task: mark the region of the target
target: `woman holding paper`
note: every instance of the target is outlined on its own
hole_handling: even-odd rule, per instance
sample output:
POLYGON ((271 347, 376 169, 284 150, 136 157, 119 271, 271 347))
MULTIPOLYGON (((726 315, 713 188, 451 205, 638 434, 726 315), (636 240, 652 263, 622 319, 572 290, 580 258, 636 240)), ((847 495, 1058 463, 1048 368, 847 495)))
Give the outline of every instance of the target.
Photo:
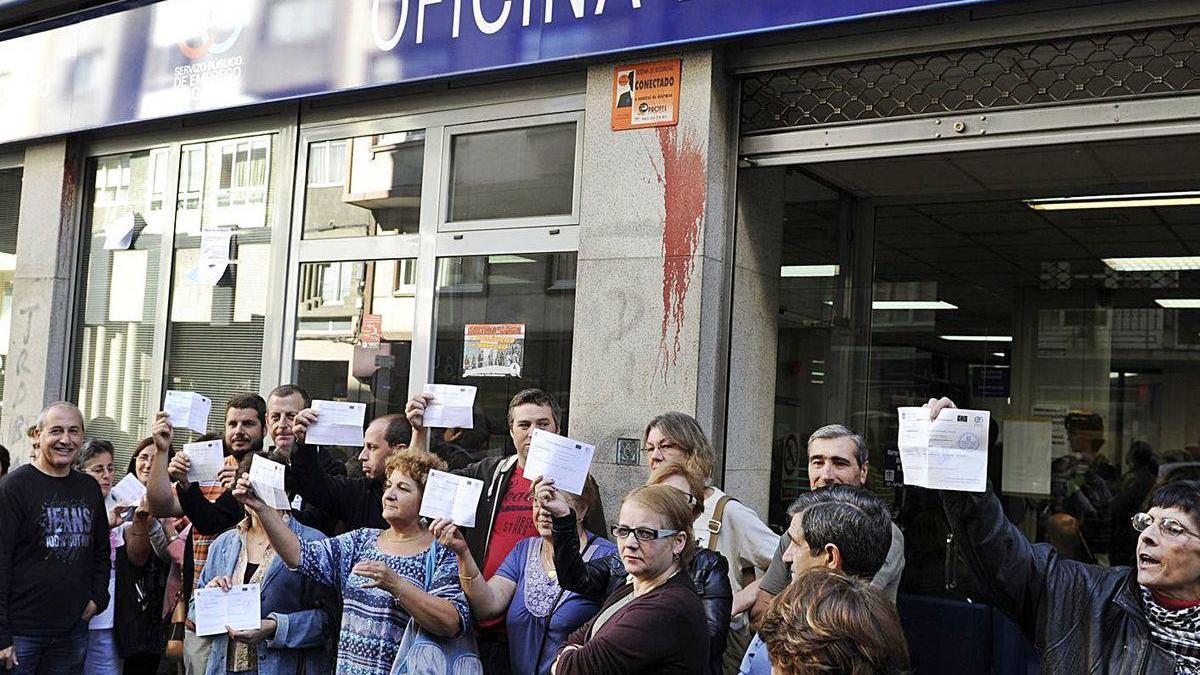
POLYGON ((704 671, 708 655, 708 639, 703 606, 687 570, 697 549, 691 531, 692 507, 679 489, 666 485, 649 485, 635 489, 622 501, 618 523, 611 529, 631 583, 622 583, 610 594, 596 617, 570 635, 560 650, 551 671, 552 675, 571 675, 589 673, 654 673, 658 675, 693 675, 704 671))
MULTIPOLYGON (((276 553, 264 527, 261 513, 248 509, 249 514, 237 527, 218 536, 210 546, 208 559, 197 586, 221 589, 226 592, 237 585, 256 584, 260 587, 260 622, 258 627, 244 630, 227 629, 212 640, 206 675, 224 675, 228 673, 256 673, 260 675, 281 675, 293 673, 320 673, 327 668, 326 634, 331 624, 322 597, 323 592, 310 580, 288 568, 276 553)), ((294 539, 307 542, 323 539, 325 534, 301 524, 287 512, 270 509, 271 517, 279 522, 294 539)), ((245 475, 255 454, 242 460, 239 471, 245 475)), ((192 596, 189 618, 196 622, 196 597, 192 596)))
MULTIPOLYGON (((564 497, 565 493, 555 488, 553 480, 535 481, 535 501, 553 517, 553 537, 555 564, 559 580, 564 588, 597 599, 608 597, 625 585, 630 575, 621 556, 616 554, 585 561, 572 544, 569 529, 574 516, 570 503, 564 497)), ((732 594, 727 574, 727 563, 724 557, 708 549, 696 548, 688 564, 683 566, 699 593, 704 611, 707 637, 704 672, 710 675, 720 675, 723 671, 723 653, 729 629, 732 594)), ((662 485, 672 488, 686 501, 693 520, 702 510, 700 497, 705 489, 703 479, 683 463, 668 461, 659 465, 652 473, 647 485, 662 485)))
MULTIPOLYGON (((125 606, 114 591, 126 581, 126 576, 140 570, 147 562, 151 554, 150 536, 154 535, 162 537, 162 530, 150 515, 144 500, 137 506, 109 504, 110 540, 112 566, 109 581, 109 595, 111 600, 106 609, 90 620, 88 644, 84 665, 86 675, 116 675, 122 672, 122 658, 127 652, 118 648, 119 639, 126 646, 139 636, 118 635, 119 629, 128 627, 125 606), (131 522, 125 524, 123 516, 129 509, 137 509, 131 522)), ((76 468, 96 479, 106 500, 110 497, 115 472, 113 447, 108 441, 90 440, 83 445, 76 459, 76 468)))
MULTIPOLYGON (((547 675, 560 645, 566 637, 594 616, 600 610, 600 599, 577 594, 560 587, 554 561, 552 517, 534 500, 533 518, 539 535, 521 540, 507 556, 493 577, 485 581, 462 535, 454 524, 447 520, 436 520, 429 529, 439 542, 454 550, 458 557, 458 575, 477 620, 485 620, 504 617, 508 637, 510 673, 547 675)), ((589 561, 615 554, 617 548, 608 540, 586 531, 583 525, 588 509, 599 500, 599 491, 594 481, 589 477, 582 496, 560 492, 574 514, 573 541, 582 560, 589 561)))
MULTIPOLYGON (((337 672, 387 675, 398 660, 402 662, 417 649, 398 655, 404 637, 420 633, 447 644, 468 630, 471 624, 468 604, 458 581, 458 563, 453 550, 439 545, 421 523, 419 512, 425 486, 431 469, 445 470, 445 463, 433 454, 415 449, 402 449, 388 457, 382 510, 389 529, 362 528, 331 539, 303 542, 284 524, 279 514, 268 508, 255 494, 248 477, 240 478, 232 494, 258 515, 277 554, 288 567, 313 580, 340 590, 343 596, 342 626, 338 649, 337 672)), ((427 639, 419 647, 431 646, 427 639)))

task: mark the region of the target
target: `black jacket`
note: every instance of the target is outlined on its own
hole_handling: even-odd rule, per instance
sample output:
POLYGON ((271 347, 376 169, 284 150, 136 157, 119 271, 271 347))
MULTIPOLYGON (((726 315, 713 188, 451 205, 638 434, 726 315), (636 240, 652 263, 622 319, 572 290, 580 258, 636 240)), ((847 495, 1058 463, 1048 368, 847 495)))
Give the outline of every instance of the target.
POLYGON ((974 567, 990 600, 1018 623, 1024 633, 1034 642, 1042 657, 1042 672, 1050 674, 1073 673, 1136 675, 1172 675, 1175 665, 1174 657, 1151 642, 1150 631, 1135 570, 1125 567, 1107 568, 1061 559, 1049 544, 1032 545, 1004 515, 1001 504, 989 487, 987 493, 942 492, 943 503, 952 527, 964 537, 967 561, 974 567))
MULTIPOLYGON (((619 556, 614 554, 584 562, 579 551, 579 540, 575 525, 575 514, 553 518, 554 564, 560 587, 601 602, 624 584, 627 575, 619 556)), ((688 571, 694 589, 700 597, 704 610, 709 641, 706 674, 721 675, 723 668, 723 656, 731 618, 732 592, 728 576, 728 564, 723 555, 707 549, 697 549, 688 571)))
POLYGON ((292 453, 291 462, 286 474, 286 488, 300 495, 306 508, 311 507, 342 523, 347 531, 365 527, 384 529, 390 527, 382 516, 383 482, 364 477, 350 478, 344 475, 331 475, 323 469, 315 446, 297 443, 292 453))
MULTIPOLYGON (((484 488, 477 506, 475 527, 462 529, 463 536, 475 561, 482 568, 485 563, 489 541, 497 512, 504 495, 507 491, 517 463, 516 454, 502 457, 487 457, 452 473, 484 481, 484 488)), ((604 517, 602 505, 598 504, 586 516, 584 524, 587 530, 603 536, 607 528, 604 517)))

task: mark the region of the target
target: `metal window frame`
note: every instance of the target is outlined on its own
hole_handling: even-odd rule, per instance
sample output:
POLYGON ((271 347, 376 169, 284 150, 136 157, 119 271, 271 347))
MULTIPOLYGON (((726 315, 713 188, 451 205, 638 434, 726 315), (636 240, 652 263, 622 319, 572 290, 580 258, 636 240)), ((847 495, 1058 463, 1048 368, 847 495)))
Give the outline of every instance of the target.
POLYGON ((415 307, 409 378, 409 394, 417 393, 432 374, 435 342, 434 315, 438 258, 511 253, 545 253, 578 251, 579 234, 578 216, 582 187, 582 161, 585 94, 554 92, 535 99, 492 103, 467 99, 446 99, 456 107, 411 113, 377 110, 375 117, 329 121, 327 110, 313 114, 317 122, 300 124, 294 155, 290 241, 286 287, 279 316, 283 324, 276 375, 282 380, 290 379, 294 361, 299 285, 299 266, 307 263, 414 259, 416 263, 415 307), (547 220, 534 218, 456 223, 449 230, 443 225, 448 193, 450 137, 460 133, 539 126, 573 120, 576 124, 573 211, 571 216, 547 220), (378 237, 368 236, 304 240, 303 235, 308 148, 312 143, 417 130, 426 131, 418 233, 378 237))
MULTIPOLYGON (((285 112, 250 118, 233 122, 191 126, 186 125, 139 134, 95 137, 85 140, 81 154, 84 171, 88 162, 106 155, 146 151, 164 147, 168 148, 168 187, 163 202, 163 211, 177 214, 182 147, 264 135, 272 138, 269 173, 268 196, 274 188, 274 210, 271 239, 271 261, 269 265, 266 293, 267 301, 259 377, 259 393, 265 394, 274 388, 280 368, 280 341, 282 326, 284 276, 289 268, 288 245, 290 230, 286 205, 293 192, 296 133, 296 116, 285 112)), ((160 263, 163 276, 156 300, 153 340, 151 388, 161 395, 164 390, 174 272, 176 222, 173 216, 161 239, 160 263)), ((82 317, 79 310, 84 299, 79 294, 83 266, 76 255, 74 270, 71 329, 67 338, 65 393, 77 386, 73 360, 82 317)), ((84 180, 80 194, 78 214, 80 236, 90 236, 85 227, 91 189, 84 180)))
POLYGON ((24 151, 19 151, 0 153, 0 170, 19 168, 23 168, 24 164, 24 151))
POLYGON ((440 204, 438 226, 439 232, 453 232, 536 227, 559 227, 578 224, 580 211, 584 120, 583 111, 578 111, 452 126, 444 128, 442 166, 440 204), (558 215, 450 221, 450 191, 453 168, 452 148, 454 138, 458 136, 541 127, 572 122, 576 124, 572 184, 572 204, 570 213, 558 215))

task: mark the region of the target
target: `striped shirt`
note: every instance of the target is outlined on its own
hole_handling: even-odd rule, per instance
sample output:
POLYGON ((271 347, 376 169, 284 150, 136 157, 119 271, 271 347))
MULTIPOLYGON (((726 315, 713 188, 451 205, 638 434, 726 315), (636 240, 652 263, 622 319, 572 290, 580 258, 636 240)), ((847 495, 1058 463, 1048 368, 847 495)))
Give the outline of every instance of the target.
MULTIPOLYGON (((193 567, 193 590, 198 583, 208 556, 208 552, 212 542, 220 535, 202 535, 193 528, 192 533, 193 567)), ((223 494, 227 489, 221 482, 199 483, 200 492, 208 501, 213 502, 223 494)), ((232 456, 225 456, 225 467, 236 468, 238 464, 237 460, 232 456)))
MULTIPOLYGON (((426 551, 410 556, 389 555, 377 549, 377 540, 383 530, 363 527, 334 538, 302 543, 299 572, 319 583, 342 590, 344 602, 336 672, 340 675, 386 675, 390 672, 410 617, 409 613, 385 590, 361 587, 370 579, 350 573, 355 564, 365 560, 382 561, 403 578, 424 590, 426 551)), ((431 595, 450 601, 461 616, 461 626, 470 626, 469 606, 458 580, 458 565, 456 556, 449 548, 438 545, 435 549, 436 558, 433 577, 428 589, 431 595)))

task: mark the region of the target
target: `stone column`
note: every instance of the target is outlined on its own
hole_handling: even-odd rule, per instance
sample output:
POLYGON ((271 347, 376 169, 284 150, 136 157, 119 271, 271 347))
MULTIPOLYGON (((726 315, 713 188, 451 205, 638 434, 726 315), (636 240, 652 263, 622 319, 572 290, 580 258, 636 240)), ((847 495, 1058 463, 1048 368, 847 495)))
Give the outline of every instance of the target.
MULTIPOLYGON (((581 214, 573 356, 570 434, 598 446, 592 472, 600 483, 608 519, 615 522, 619 498, 631 488, 644 482, 648 470, 639 450, 635 467, 617 463, 618 438, 640 439, 645 425, 654 414, 675 410, 694 415, 714 441, 719 465, 724 455, 732 228, 730 202, 733 154, 736 148, 735 82, 723 72, 719 53, 708 50, 683 52, 679 126, 616 132, 611 129, 613 62, 591 67, 588 73, 581 214)), ((671 54, 623 61, 633 63, 677 56, 671 54)), ((713 482, 721 484, 723 467, 718 466, 713 482)))
POLYGON ((64 398, 66 388, 73 268, 79 241, 78 222, 76 202, 81 170, 76 143, 67 139, 26 148, 19 220, 8 361, 6 368, 0 441, 10 450, 15 464, 27 462, 29 445, 24 430, 33 423, 45 404, 64 398))

